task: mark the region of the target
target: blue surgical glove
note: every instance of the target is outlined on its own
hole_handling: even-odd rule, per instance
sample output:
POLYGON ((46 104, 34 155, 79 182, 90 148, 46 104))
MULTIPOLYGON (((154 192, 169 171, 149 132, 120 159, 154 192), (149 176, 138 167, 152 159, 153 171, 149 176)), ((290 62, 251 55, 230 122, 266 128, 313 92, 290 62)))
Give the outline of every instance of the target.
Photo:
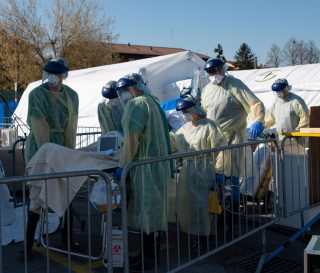
POLYGON ((217 187, 221 187, 223 184, 224 179, 224 175, 217 173, 216 172, 215 180, 216 178, 216 183, 217 187))
POLYGON ((222 191, 221 191, 222 189, 225 177, 223 174, 216 173, 215 180, 215 188, 211 189, 212 190, 218 191, 218 194, 219 200, 222 200, 222 191))
POLYGON ((251 140, 252 139, 255 139, 262 133, 263 129, 263 123, 261 121, 258 121, 254 122, 251 126, 249 131, 250 135, 251 140))
POLYGON ((118 167, 115 172, 115 177, 117 180, 121 180, 121 176, 123 171, 123 168, 118 167))

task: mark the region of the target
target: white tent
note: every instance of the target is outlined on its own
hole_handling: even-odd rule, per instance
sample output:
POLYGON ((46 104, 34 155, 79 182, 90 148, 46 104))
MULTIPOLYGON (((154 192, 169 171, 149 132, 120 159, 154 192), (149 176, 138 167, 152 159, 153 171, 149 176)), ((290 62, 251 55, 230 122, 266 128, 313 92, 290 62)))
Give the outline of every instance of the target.
POLYGON ((268 109, 275 98, 275 96, 271 90, 271 86, 277 78, 286 78, 292 87, 292 92, 298 95, 304 99, 308 107, 320 105, 320 64, 310 64, 306 65, 301 65, 285 67, 273 68, 259 69, 235 71, 228 72, 235 77, 241 79, 263 102, 268 109))
MULTIPOLYGON (((117 80, 126 74, 134 72, 140 73, 154 94, 159 98, 161 102, 179 96, 179 92, 182 87, 188 87, 195 69, 201 68, 202 76, 205 77, 203 70, 204 65, 204 61, 191 51, 184 52, 151 58, 128 62, 73 71, 70 71, 69 78, 64 82, 79 93, 79 126, 89 127, 94 126, 99 127, 97 116, 97 105, 102 100, 101 89, 109 80, 117 80)), ((276 68, 257 69, 236 71, 229 71, 230 74, 242 80, 263 102, 268 109, 275 97, 271 90, 271 86, 274 81, 279 78, 286 78, 293 88, 293 92, 302 97, 306 102, 309 108, 312 106, 320 105, 320 64, 310 64, 276 68)), ((24 123, 26 120, 28 105, 28 95, 30 91, 41 83, 41 81, 37 81, 30 84, 25 91, 15 112, 15 113, 24 123)))
MULTIPOLYGON (((98 103, 102 101, 101 88, 110 80, 116 80, 129 73, 140 73, 154 95, 158 97, 161 102, 169 99, 178 97, 181 86, 181 81, 191 79, 195 70, 199 68, 203 71, 204 61, 194 53, 189 51, 157 57, 122 63, 72 71, 69 72, 69 76, 64 83, 74 89, 79 94, 79 117, 78 126, 89 127, 99 127, 97 115, 97 109, 98 103)), ((26 122, 28 103, 28 95, 32 89, 41 84, 41 81, 37 81, 28 85, 20 101, 15 113, 23 122, 26 122)))

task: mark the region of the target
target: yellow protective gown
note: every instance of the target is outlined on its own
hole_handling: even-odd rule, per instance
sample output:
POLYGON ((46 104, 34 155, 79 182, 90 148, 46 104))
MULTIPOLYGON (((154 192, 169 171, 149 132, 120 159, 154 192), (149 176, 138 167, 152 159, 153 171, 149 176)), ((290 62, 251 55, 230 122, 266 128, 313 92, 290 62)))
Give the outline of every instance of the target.
POLYGON ((123 114, 123 107, 118 97, 114 99, 106 100, 102 101, 104 102, 99 103, 97 113, 98 111, 98 117, 101 130, 102 134, 105 134, 111 131, 122 131, 121 119, 123 114))
MULTIPOLYGON (((201 96, 202 106, 207 113, 207 117, 218 124, 227 140, 228 145, 242 143, 248 141, 245 132, 246 126, 246 122, 248 115, 252 120, 264 123, 265 113, 264 105, 244 83, 240 80, 231 76, 226 76, 221 85, 222 86, 209 83, 204 87, 201 96)), ((232 151, 232 162, 231 175, 239 177, 244 171, 244 160, 245 152, 240 149, 236 149, 232 151)))
MULTIPOLYGON (((124 132, 124 141, 120 157, 119 167, 123 167, 132 161, 137 160, 147 159, 152 157, 165 156, 171 153, 171 149, 169 137, 169 130, 165 115, 155 98, 147 94, 145 94, 128 101, 125 107, 122 119, 122 124, 124 132)), ((132 168, 130 172, 131 184, 131 198, 128 203, 128 226, 136 230, 140 230, 148 234, 155 231, 166 230, 167 220, 167 185, 170 179, 171 174, 170 161, 162 161, 164 162, 143 165, 132 168)))
POLYGON ((287 132, 296 131, 302 128, 309 126, 309 110, 305 102, 302 98, 295 94, 289 92, 288 96, 283 99, 279 98, 276 99, 268 110, 266 115, 265 122, 265 128, 267 129, 275 125, 278 133, 281 137, 281 132, 287 132))
POLYGON ((30 132, 27 138, 25 150, 25 157, 26 163, 28 163, 37 150, 45 143, 50 142, 71 148, 75 148, 76 142, 76 135, 78 116, 78 108, 79 102, 77 93, 69 87, 63 84, 62 91, 55 93, 49 90, 47 83, 44 83, 30 92, 29 99, 27 122, 30 127, 30 132))
MULTIPOLYGON (((211 219, 208 209, 208 202, 209 190, 214 184, 215 176, 215 172, 228 174, 230 163, 230 153, 227 151, 217 153, 216 160, 212 154, 203 155, 196 157, 188 157, 183 159, 183 166, 180 173, 178 181, 177 196, 178 202, 177 213, 181 230, 188 233, 205 236, 213 233, 211 219)), ((171 138, 173 142, 173 147, 176 147, 179 152, 198 151, 218 147, 226 146, 227 142, 220 129, 214 122, 206 118, 204 118, 194 123, 190 122, 185 123, 171 138)))

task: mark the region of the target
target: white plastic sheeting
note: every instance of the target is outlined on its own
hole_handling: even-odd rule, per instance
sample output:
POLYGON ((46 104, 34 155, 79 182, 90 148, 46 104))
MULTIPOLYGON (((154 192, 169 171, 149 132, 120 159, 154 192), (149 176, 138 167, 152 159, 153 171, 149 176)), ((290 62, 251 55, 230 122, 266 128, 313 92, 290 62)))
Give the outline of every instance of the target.
MULTIPOLYGON (((23 218, 28 216, 27 206, 20 206, 22 207, 17 207, 15 210, 15 219, 10 225, 2 226, 2 246, 6 246, 12 242, 20 242, 24 240, 24 227, 23 218)), ((50 234, 54 232, 58 229, 59 225, 59 218, 57 214, 55 213, 48 213, 48 233, 50 234)), ((40 222, 39 220, 36 230, 35 235, 35 239, 37 239, 39 234, 40 222)), ((46 233, 47 224, 44 227, 44 233, 46 233)), ((25 226, 27 224, 26 220, 25 226)), ((24 219, 27 220, 26 218, 24 219)))
MULTIPOLYGON (((90 127, 94 126, 99 127, 97 112, 98 103, 102 100, 101 89, 109 80, 116 80, 129 73, 140 73, 150 89, 151 89, 153 94, 157 96, 161 102, 167 100, 178 97, 180 92, 179 85, 174 83, 186 80, 191 79, 195 70, 199 68, 203 70, 205 62, 193 52, 187 51, 179 53, 122 63, 72 71, 69 72, 69 77, 63 82, 78 92, 79 98, 79 117, 78 126, 90 127)), ((28 103, 28 95, 32 89, 41 84, 41 80, 36 82, 30 83, 24 92, 15 113, 23 122, 26 122, 28 103)))
POLYGON ((15 219, 15 211, 13 206, 13 202, 9 202, 11 201, 9 200, 13 198, 10 195, 10 193, 6 184, 0 184, 0 197, 1 217, 1 225, 6 226, 6 225, 10 225, 15 219))

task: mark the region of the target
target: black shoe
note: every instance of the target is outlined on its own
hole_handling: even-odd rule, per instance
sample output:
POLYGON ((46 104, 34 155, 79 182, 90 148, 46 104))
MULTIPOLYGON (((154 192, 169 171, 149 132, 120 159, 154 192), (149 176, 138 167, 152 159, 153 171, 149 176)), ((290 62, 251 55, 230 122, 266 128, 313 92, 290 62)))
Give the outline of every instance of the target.
POLYGON ((142 259, 139 261, 133 264, 130 264, 130 272, 142 272, 142 268, 144 268, 144 272, 145 271, 151 269, 155 267, 155 263, 154 259, 153 259, 146 257, 144 259, 144 264, 142 262, 142 259), (144 265, 144 267, 142 266, 144 265))

